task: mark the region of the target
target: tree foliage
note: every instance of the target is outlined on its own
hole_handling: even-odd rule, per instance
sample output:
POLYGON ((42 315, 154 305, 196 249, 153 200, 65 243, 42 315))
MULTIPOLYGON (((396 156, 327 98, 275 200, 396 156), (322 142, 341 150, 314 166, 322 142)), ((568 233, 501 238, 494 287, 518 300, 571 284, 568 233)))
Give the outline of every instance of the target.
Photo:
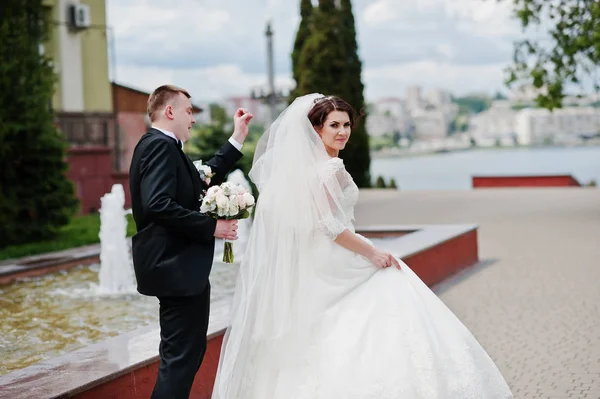
MULTIPOLYGON (((296 87, 292 94, 293 98, 311 93, 322 93, 326 95, 336 95, 344 99, 358 111, 364 107, 364 86, 361 79, 362 64, 359 58, 354 19, 350 0, 320 0, 317 7, 313 7, 311 1, 301 0, 301 19, 292 56, 293 71, 296 87)), ((361 118, 358 125, 353 129, 351 139, 339 156, 344 159, 346 167, 359 187, 370 187, 370 164, 369 141, 365 126, 365 119, 361 118)))
POLYGON ((587 81, 591 79, 595 90, 600 89, 598 78, 600 59, 600 2, 593 0, 512 0, 514 5, 514 13, 524 30, 537 28, 547 32, 545 39, 524 39, 515 44, 513 65, 508 68, 507 84, 511 86, 519 84, 524 84, 532 86, 539 91, 536 101, 539 106, 550 109, 561 107, 569 86, 585 86, 587 81))
POLYGON ((47 39, 48 21, 45 8, 40 0, 5 0, 2 6, 3 16, 0 20, 0 235, 0 247, 47 239, 55 235, 60 227, 66 225, 77 208, 77 204, 72 183, 66 176, 67 167, 66 159, 67 141, 54 125, 51 104, 54 89, 55 77, 51 60, 40 52, 40 46, 47 39))

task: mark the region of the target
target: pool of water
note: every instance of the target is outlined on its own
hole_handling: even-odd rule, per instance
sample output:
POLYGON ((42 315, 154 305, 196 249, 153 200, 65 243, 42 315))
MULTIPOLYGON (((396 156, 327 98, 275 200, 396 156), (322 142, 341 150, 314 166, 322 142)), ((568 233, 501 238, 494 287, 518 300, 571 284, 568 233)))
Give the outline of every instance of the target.
MULTIPOLYGON (((117 296, 101 296, 97 294, 99 265, 79 267, 34 278, 27 278, 0 288, 0 375, 4 374, 77 349, 119 334, 139 328, 152 323, 158 327, 158 302, 156 298, 133 294, 117 296)), ((212 302, 233 294, 238 265, 232 264, 215 263, 211 277, 212 287, 212 302)))
POLYGON ((24 367, 115 335, 141 327, 157 320, 157 299, 136 294, 116 297, 102 297, 95 294, 98 278, 98 266, 76 268, 35 278, 30 278, 19 281, 0 289, 0 359, 0 374, 24 367))

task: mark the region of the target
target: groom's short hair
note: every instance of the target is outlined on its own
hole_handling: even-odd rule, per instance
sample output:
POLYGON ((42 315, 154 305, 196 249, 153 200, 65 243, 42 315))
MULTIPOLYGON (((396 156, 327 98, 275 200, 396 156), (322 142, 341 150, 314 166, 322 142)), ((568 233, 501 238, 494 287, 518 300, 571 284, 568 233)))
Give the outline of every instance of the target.
POLYGON ((148 99, 147 106, 147 112, 149 116, 151 122, 154 122, 156 118, 156 112, 163 107, 179 93, 183 93, 187 98, 191 98, 190 94, 185 89, 172 85, 164 85, 155 89, 148 99))

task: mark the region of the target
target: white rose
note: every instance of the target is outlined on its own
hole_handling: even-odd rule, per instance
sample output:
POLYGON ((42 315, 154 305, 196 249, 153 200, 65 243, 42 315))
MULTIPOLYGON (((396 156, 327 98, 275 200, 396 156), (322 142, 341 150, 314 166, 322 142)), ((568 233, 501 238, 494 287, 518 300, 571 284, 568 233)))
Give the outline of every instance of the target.
POLYGON ((206 213, 210 211, 210 204, 209 204, 205 202, 201 205, 200 210, 201 213, 206 213))
POLYGON ((218 193, 219 194, 221 191, 221 190, 219 186, 211 186, 207 191, 206 196, 209 198, 214 199, 218 193))
POLYGON ((214 202, 216 197, 216 194, 212 193, 208 194, 210 193, 207 192, 204 198, 204 202, 214 202))
POLYGON ((231 195, 233 190, 233 189, 232 185, 226 182, 221 185, 221 189, 223 190, 223 194, 227 196, 231 195))
POLYGON ((250 193, 246 192, 243 196, 247 206, 249 207, 254 205, 255 204, 255 200, 253 196, 250 193))
POLYGON ((239 212, 239 208, 236 200, 234 196, 233 195, 230 199, 229 204, 229 216, 236 216, 239 212))
POLYGON ((242 186, 238 184, 237 186, 237 190, 236 194, 239 195, 241 195, 247 192, 247 190, 242 186))
POLYGON ((226 208, 228 205, 228 198, 224 195, 220 193, 218 195, 217 193, 215 200, 216 200, 216 204, 219 209, 224 208, 226 208))
POLYGON ((240 209, 243 210, 246 208, 246 202, 243 194, 238 194, 236 197, 236 201, 240 209))
POLYGON ((222 207, 224 208, 218 207, 217 210, 217 215, 220 217, 224 217, 228 216, 228 211, 229 211, 228 207, 222 207))
POLYGON ((211 167, 207 165, 202 165, 201 168, 201 170, 207 178, 211 178, 213 175, 213 173, 211 167))

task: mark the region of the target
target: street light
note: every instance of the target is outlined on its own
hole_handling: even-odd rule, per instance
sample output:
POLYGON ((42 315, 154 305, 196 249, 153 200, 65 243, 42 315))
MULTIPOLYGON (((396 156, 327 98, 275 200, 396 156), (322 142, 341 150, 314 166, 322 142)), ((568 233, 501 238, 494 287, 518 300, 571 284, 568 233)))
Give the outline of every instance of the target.
POLYGON ((273 32, 270 21, 268 21, 266 30, 265 34, 267 39, 267 58, 268 80, 268 87, 269 91, 268 96, 268 102, 270 113, 270 122, 274 122, 276 113, 275 104, 275 93, 274 82, 273 49, 273 32))
POLYGON ((274 66, 273 43, 273 36, 274 32, 270 21, 268 21, 265 33, 267 40, 267 70, 268 84, 267 93, 261 88, 259 94, 254 90, 251 91, 251 98, 260 100, 267 104, 269 108, 269 119, 267 122, 267 126, 271 124, 276 119, 277 111, 277 103, 284 101, 287 97, 282 91, 276 92, 274 81, 274 66))

